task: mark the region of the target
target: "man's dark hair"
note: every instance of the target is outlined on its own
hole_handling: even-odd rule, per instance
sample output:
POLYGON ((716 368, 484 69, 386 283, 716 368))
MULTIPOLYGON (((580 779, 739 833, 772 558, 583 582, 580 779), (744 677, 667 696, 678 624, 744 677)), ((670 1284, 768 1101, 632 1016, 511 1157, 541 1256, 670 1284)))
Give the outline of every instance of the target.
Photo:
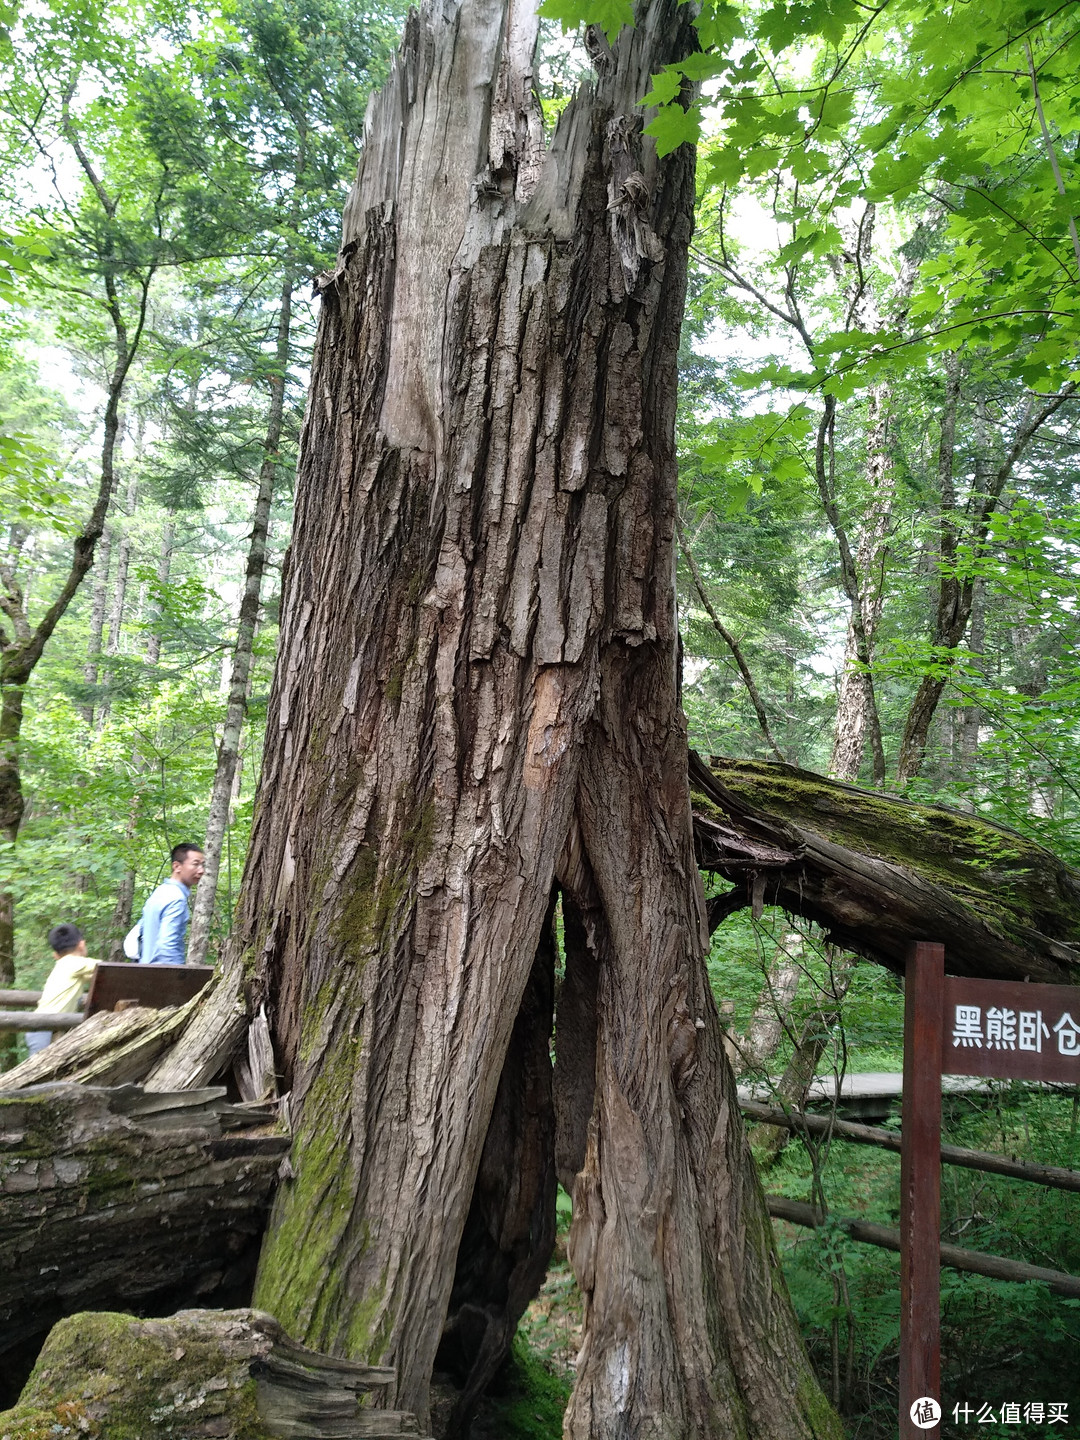
POLYGON ((74 950, 84 938, 81 930, 72 923, 62 923, 50 930, 48 937, 49 944, 54 953, 61 956, 74 950))
POLYGON ((171 862, 175 864, 182 863, 190 852, 204 853, 203 846, 192 842, 185 842, 175 845, 171 852, 171 862))

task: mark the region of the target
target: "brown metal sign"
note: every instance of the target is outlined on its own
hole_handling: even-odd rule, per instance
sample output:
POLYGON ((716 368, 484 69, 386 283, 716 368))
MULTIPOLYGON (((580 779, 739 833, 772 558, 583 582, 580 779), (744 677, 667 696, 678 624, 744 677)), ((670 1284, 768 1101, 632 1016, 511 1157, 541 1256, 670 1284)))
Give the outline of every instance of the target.
POLYGON ((1080 1084, 1080 988, 945 976, 944 981, 945 1020, 942 1036, 942 1073, 1035 1080, 1080 1084))
POLYGON ((901 1267, 900 1440, 917 1440, 938 1428, 941 1416, 939 1267, 940 1261, 940 1130, 942 1073, 1080 1084, 1080 988, 944 976, 944 948, 937 943, 917 942, 909 951, 906 968, 901 1185, 901 1267))

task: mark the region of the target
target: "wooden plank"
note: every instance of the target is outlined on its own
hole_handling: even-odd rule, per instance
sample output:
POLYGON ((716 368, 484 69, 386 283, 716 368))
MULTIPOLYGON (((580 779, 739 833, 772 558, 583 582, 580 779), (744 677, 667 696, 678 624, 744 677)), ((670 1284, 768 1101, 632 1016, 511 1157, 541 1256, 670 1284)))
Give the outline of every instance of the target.
MULTIPOLYGON (((1080 1298, 1080 1277, 1054 1270, 942 1243, 940 1247, 940 1262, 943 1267, 1014 1283, 1040 1282, 1056 1293, 1072 1298, 1080 1298)), ((855 1240, 897 1252, 901 1250, 901 1232, 897 1229, 848 1217, 827 1216, 809 1204, 774 1195, 766 1195, 768 1211, 774 1218, 808 1228, 816 1228, 827 1221, 837 1225, 855 1240)))
POLYGON ((6 1010, 0 1010, 0 1030, 11 1031, 53 1031, 71 1029, 82 1023, 84 1016, 76 1012, 40 1012, 29 1010, 6 1010))
POLYGON ((215 970, 211 966, 148 964, 99 962, 92 978, 86 1008, 87 1016, 102 1011, 112 1011, 121 1000, 135 1000, 141 1007, 162 1008, 183 1005, 194 997, 213 976, 215 970))
POLYGON ((905 1010, 901 1170, 901 1323, 899 1393, 899 1433, 902 1440, 917 1440, 925 1431, 910 1418, 913 1402, 927 1397, 940 1404, 940 1178, 941 1070, 944 982, 944 946, 919 940, 910 947, 905 977, 905 1010))
MULTIPOLYGON (((787 1111, 751 1100, 740 1100, 740 1106, 745 1116, 757 1122, 815 1135, 830 1136, 853 1143, 868 1144, 897 1153, 902 1149, 902 1133, 801 1111, 787 1111)), ((1080 1172, 1018 1160, 991 1152, 984 1152, 943 1144, 940 1149, 941 1162, 1073 1192, 1080 1192, 1080 1172)))

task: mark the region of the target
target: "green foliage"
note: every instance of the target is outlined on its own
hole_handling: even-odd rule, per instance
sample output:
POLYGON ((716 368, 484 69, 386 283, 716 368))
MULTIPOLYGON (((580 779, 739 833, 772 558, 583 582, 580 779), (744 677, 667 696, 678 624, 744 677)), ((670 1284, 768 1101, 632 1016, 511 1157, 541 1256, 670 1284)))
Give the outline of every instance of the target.
POLYGON ((506 1440, 556 1440, 562 1433, 562 1418, 570 1392, 570 1383, 550 1371, 519 1335, 515 1340, 511 1358, 498 1382, 498 1388, 506 1392, 496 1397, 491 1407, 493 1420, 498 1426, 498 1434, 506 1440))
MULTIPOLYGON (((48 963, 42 936, 62 916, 84 925, 92 953, 104 954, 131 922, 119 897, 133 884, 135 909, 162 873, 169 845, 204 834, 250 518, 252 486, 265 462, 271 385, 282 378, 277 344, 283 294, 293 293, 282 427, 274 452, 276 491, 270 552, 271 586, 283 551, 313 324, 299 287, 333 255, 367 98, 399 25, 394 6, 364 13, 334 0, 298 8, 284 0, 236 0, 184 10, 154 3, 94 9, 58 1, 26 15, 3 40, 10 79, 0 111, 0 150, 9 162, 0 190, 4 219, 0 302, 18 303, 0 359, 0 458, 7 471, 0 512, 8 537, 0 568, 11 597, 27 596, 26 624, 35 625, 61 581, 99 480, 92 456, 107 387, 120 407, 117 482, 96 568, 72 602, 26 690, 20 755, 27 805, 18 845, 0 854, 0 888, 15 896, 19 977, 32 985, 48 963)), ((265 594, 239 774, 223 855, 214 940, 226 935, 248 836, 265 704, 276 641, 277 594, 265 594)))
POLYGON ((559 22, 565 32, 576 28, 583 23, 595 24, 603 28, 610 42, 614 41, 623 26, 632 24, 634 19, 633 0, 596 0, 585 8, 576 0, 542 0, 539 13, 545 18, 559 22))
MULTIPOLYGON (((781 1225, 782 1251, 789 1287, 818 1369, 827 1387, 838 1354, 843 1413, 854 1435, 871 1437, 895 1435, 899 1321, 899 1263, 896 1255, 852 1241, 835 1225, 808 1232, 781 1225)), ((1036 1400, 1080 1403, 1075 1354, 1080 1337, 1080 1307, 1036 1283, 1006 1283, 944 1269, 942 1273, 943 1405, 948 1415, 954 1404, 1036 1400)), ((942 1185, 943 1238, 957 1245, 1077 1273, 1079 1262, 1073 1195, 946 1165, 942 1185)), ((1002 1087, 997 1098, 959 1097, 947 1103, 944 1119, 945 1142, 1072 1168, 1080 1164, 1073 1100, 1016 1085, 1002 1087)), ((899 1156, 836 1142, 826 1151, 813 1154, 792 1143, 766 1178, 769 1190, 806 1200, 812 1187, 823 1188, 831 1212, 896 1226, 899 1212, 899 1156)))

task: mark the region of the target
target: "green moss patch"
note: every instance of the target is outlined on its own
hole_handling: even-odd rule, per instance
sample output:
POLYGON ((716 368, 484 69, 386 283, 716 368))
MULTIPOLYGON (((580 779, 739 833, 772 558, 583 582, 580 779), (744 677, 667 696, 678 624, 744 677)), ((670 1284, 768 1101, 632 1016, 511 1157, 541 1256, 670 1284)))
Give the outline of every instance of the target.
POLYGON ((150 1436, 186 1440, 205 1435, 222 1440, 271 1440, 259 1417, 247 1355, 231 1355, 218 1334, 200 1338, 196 1326, 178 1329, 174 1322, 144 1321, 122 1313, 80 1313, 62 1320, 53 1328, 15 1409, 0 1413, 0 1436, 7 1440, 51 1440, 67 1436, 89 1436, 101 1440, 149 1440, 150 1436))
MULTIPOLYGON (((776 819, 816 833, 852 851, 896 864, 939 886, 1006 928, 1019 925, 1065 942, 1080 942, 1080 878, 1049 852, 1014 832, 973 815, 842 784, 783 763, 714 758, 710 767, 716 778, 748 805, 776 819)), ((692 793, 692 806, 705 816, 715 815, 715 801, 696 791, 692 793)))

